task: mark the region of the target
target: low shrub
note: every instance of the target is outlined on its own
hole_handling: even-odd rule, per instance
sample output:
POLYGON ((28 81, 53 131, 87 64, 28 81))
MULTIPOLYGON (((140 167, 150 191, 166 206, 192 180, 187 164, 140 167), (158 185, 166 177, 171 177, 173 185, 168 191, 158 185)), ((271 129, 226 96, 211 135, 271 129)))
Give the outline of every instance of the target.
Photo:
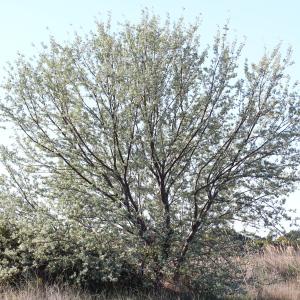
POLYGON ((61 282, 86 288, 90 290, 99 290, 108 286, 116 285, 120 284, 124 286, 128 283, 133 287, 141 284, 141 280, 137 270, 124 259, 122 259, 122 254, 115 249, 112 249, 109 245, 95 242, 92 236, 87 234, 80 236, 79 232, 75 233, 65 228, 52 227, 50 226, 46 229, 25 227, 2 220, 0 224, 0 283, 16 285, 17 283, 34 278, 46 283, 51 283, 61 282))

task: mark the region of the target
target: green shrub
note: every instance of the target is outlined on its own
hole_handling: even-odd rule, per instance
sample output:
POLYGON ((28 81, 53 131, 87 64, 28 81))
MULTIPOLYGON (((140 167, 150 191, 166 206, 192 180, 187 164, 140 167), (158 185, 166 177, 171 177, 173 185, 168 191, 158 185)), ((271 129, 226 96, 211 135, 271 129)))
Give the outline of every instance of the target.
POLYGON ((0 283, 9 283, 13 284, 23 279, 37 278, 42 281, 49 283, 62 282, 78 285, 93 290, 99 290, 107 285, 116 284, 121 284, 126 285, 129 281, 132 286, 140 284, 138 273, 122 256, 116 249, 112 249, 107 245, 103 244, 99 244, 93 240, 93 236, 76 234, 63 228, 48 226, 44 229, 27 227, 3 221, 0 224, 0 283))

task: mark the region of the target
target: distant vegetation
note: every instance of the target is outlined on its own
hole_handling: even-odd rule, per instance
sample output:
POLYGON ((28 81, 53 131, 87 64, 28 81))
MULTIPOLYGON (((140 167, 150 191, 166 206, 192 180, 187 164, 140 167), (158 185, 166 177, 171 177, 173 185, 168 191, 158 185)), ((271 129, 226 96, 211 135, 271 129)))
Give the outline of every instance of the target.
POLYGON ((186 25, 182 19, 172 23, 169 18, 163 21, 145 11, 139 24, 123 23, 115 33, 109 23, 98 22, 95 31, 83 37, 76 34, 73 41, 61 43, 52 38, 32 60, 22 56, 7 69, 7 77, 2 86, 5 96, 0 102, 1 121, 15 132, 15 146, 1 148, 1 159, 5 170, 0 179, 0 282, 8 293, 14 293, 14 287, 22 293, 32 292, 30 281, 39 286, 33 293, 56 293, 58 289, 76 299, 74 290, 95 293, 119 291, 151 296, 156 293, 188 299, 196 295, 205 299, 246 294, 250 286, 256 293, 274 273, 278 284, 298 275, 298 266, 290 269, 286 251, 292 251, 292 263, 297 261, 299 236, 297 230, 277 239, 280 251, 274 241, 263 240, 238 233, 234 229, 234 221, 271 227, 287 217, 282 205, 298 181, 300 116, 300 104, 297 84, 291 82, 287 70, 291 63, 291 51, 282 56, 278 47, 264 55, 257 63, 241 62, 242 44, 231 40, 228 25, 217 32, 210 46, 202 46, 199 23, 186 25), (268 266, 268 255, 276 256, 276 265, 268 266), (272 268, 278 268, 282 257, 286 263, 278 274, 272 268), (23 282, 30 285, 22 290, 23 282), (254 264, 249 268, 249 257, 254 264))

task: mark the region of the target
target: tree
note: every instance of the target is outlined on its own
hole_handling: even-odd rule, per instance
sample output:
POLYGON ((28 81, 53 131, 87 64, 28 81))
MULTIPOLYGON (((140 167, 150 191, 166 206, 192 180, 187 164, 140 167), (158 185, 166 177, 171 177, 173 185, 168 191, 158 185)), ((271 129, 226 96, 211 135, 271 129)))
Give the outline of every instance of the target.
POLYGON ((186 26, 182 20, 172 24, 168 19, 163 25, 157 17, 145 13, 140 23, 136 25, 125 23, 117 34, 113 32, 109 24, 97 23, 97 30, 84 38, 77 35, 73 42, 59 43, 52 38, 49 45, 32 62, 21 56, 8 72, 8 77, 5 84, 6 96, 1 102, 2 115, 16 130, 18 145, 16 152, 3 151, 3 159, 9 174, 6 183, 15 200, 13 206, 18 218, 34 221, 37 213, 66 226, 74 226, 93 234, 103 242, 121 250, 122 255, 139 270, 140 274, 154 279, 161 284, 168 279, 183 281, 184 274, 197 278, 203 270, 199 266, 211 261, 210 267, 219 261, 222 265, 231 254, 224 250, 232 245, 225 232, 237 220, 248 223, 261 221, 266 225, 276 223, 284 212, 282 206, 284 199, 294 188, 299 178, 297 171, 299 163, 299 98, 295 85, 291 84, 285 69, 291 64, 290 51, 282 58, 279 47, 264 55, 257 64, 239 63, 243 45, 229 40, 227 27, 217 33, 211 47, 203 48, 200 42, 198 24, 186 26), (214 255, 223 255, 224 260, 213 260, 214 255))

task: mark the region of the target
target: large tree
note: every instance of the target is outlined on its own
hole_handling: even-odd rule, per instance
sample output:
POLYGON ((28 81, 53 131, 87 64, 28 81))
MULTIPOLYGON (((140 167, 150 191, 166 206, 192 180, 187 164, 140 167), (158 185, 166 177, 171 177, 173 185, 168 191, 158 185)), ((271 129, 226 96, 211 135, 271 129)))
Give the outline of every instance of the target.
POLYGON ((98 23, 96 31, 84 37, 77 35, 72 42, 60 43, 54 40, 31 61, 21 56, 11 67, 5 84, 6 96, 1 102, 1 111, 9 125, 16 129, 18 140, 17 153, 6 151, 3 157, 10 175, 9 191, 14 193, 14 209, 20 218, 37 212, 64 224, 73 224, 99 237, 101 241, 123 249, 123 255, 140 267, 141 274, 154 276, 159 283, 172 277, 178 280, 187 266, 193 277, 202 272, 200 266, 204 259, 211 259, 216 252, 223 253, 228 246, 225 229, 237 220, 247 223, 258 222, 269 225, 277 221, 283 211, 281 202, 295 187, 299 162, 299 97, 285 70, 290 64, 290 53, 281 58, 279 47, 265 54, 257 64, 241 63, 242 45, 229 40, 227 27, 217 33, 210 47, 203 47, 198 34, 199 24, 185 26, 181 20, 173 24, 168 19, 163 25, 157 17, 145 14, 139 24, 124 24, 116 34, 108 24, 98 23))

